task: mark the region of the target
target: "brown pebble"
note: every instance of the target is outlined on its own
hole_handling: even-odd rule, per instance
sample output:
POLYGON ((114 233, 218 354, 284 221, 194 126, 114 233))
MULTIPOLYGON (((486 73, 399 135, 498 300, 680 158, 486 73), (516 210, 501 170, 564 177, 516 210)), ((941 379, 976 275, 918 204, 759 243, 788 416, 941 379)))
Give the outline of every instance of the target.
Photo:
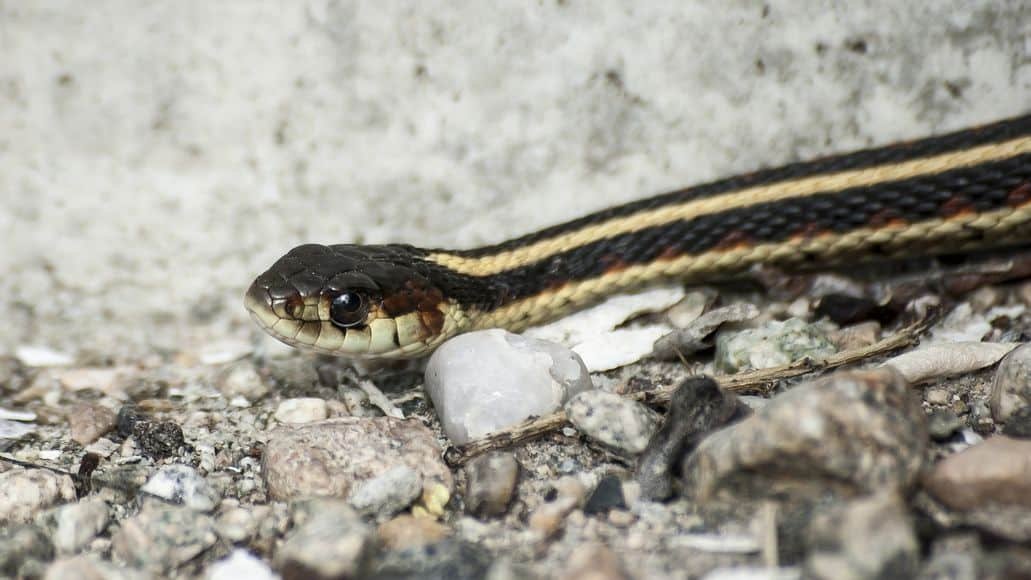
POLYGON ((512 497, 519 474, 519 464, 511 453, 494 452, 475 459, 467 465, 465 469, 468 482, 466 502, 466 508, 468 512, 479 517, 499 516, 504 514, 512 497))
POLYGON ((923 481, 924 487, 941 502, 955 509, 968 510, 992 504, 1031 506, 1031 441, 1014 439, 999 435, 942 460, 923 481))
POLYGON ((446 526, 430 518, 416 517, 409 515, 401 515, 380 525, 377 532, 378 537, 383 546, 390 550, 398 550, 434 544, 450 536, 451 530, 446 526))
POLYGON ((84 446, 94 442, 114 428, 116 423, 116 415, 114 411, 102 405, 90 403, 83 403, 74 406, 68 414, 68 420, 71 439, 84 446))
POLYGON ((560 496, 560 497, 551 502, 544 504, 531 514, 529 521, 529 527, 544 537, 548 538, 556 534, 562 527, 566 517, 578 504, 573 498, 560 496))

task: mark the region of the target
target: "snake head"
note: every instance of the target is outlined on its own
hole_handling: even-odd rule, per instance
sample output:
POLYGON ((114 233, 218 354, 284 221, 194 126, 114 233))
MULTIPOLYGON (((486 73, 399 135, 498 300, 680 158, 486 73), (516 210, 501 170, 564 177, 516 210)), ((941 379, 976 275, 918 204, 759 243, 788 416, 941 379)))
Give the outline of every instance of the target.
POLYGON ((408 246, 371 246, 306 244, 292 249, 253 281, 245 296, 245 306, 257 324, 277 339, 290 345, 326 354, 356 358, 407 358, 425 355, 445 339, 456 333, 451 306, 442 291, 411 265, 419 260, 415 249, 408 246))

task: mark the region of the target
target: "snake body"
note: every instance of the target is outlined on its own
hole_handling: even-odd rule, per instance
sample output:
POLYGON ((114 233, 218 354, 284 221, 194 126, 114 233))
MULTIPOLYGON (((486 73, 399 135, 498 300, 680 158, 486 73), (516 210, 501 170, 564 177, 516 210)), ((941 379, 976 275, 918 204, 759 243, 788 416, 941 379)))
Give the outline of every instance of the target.
POLYGON ((516 331, 566 315, 609 294, 668 279, 698 281, 737 274, 758 263, 787 268, 810 268, 852 261, 953 253, 1031 242, 1031 114, 980 127, 731 177, 618 206, 496 245, 461 251, 423 249, 407 245, 302 245, 291 250, 255 280, 245 295, 245 305, 259 325, 283 342, 322 353, 359 358, 399 358, 426 355, 447 338, 468 330, 501 327, 516 331))

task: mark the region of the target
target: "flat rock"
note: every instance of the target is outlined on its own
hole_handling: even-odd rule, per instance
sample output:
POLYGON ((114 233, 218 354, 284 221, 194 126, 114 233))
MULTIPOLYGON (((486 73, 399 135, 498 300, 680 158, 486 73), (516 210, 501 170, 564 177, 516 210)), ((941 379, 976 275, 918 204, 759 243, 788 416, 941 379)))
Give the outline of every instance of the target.
POLYGON ((73 481, 70 476, 43 469, 27 469, 16 467, 0 474, 0 524, 22 523, 29 522, 40 511, 57 504, 74 501, 76 497, 73 481))
POLYGON ((586 436, 606 446, 621 452, 633 455, 641 453, 647 446, 649 441, 660 425, 660 415, 643 405, 615 394, 596 390, 592 390, 577 394, 566 404, 565 409, 570 422, 586 436))
POLYGON ((450 490, 453 484, 451 472, 441 460, 441 452, 434 433, 417 421, 408 421, 385 417, 366 418, 344 417, 296 426, 280 426, 272 432, 265 449, 263 473, 270 496, 277 500, 311 496, 328 496, 346 498, 356 484, 378 476, 399 465, 405 465, 419 473, 424 484, 438 482, 450 490))
POLYGON ((920 549, 905 503, 896 493, 887 492, 832 507, 816 516, 811 523, 809 530, 809 549, 804 568, 806 578, 834 580, 860 580, 880 578, 914 578, 919 567, 920 549))
POLYGON ((797 387, 777 397, 750 417, 707 437, 685 461, 682 472, 687 491, 701 498, 711 497, 722 491, 747 493, 758 498, 796 489, 801 494, 828 489, 851 494, 871 493, 877 490, 904 489, 914 482, 923 464, 928 438, 926 420, 919 401, 914 397, 902 376, 890 368, 840 372, 797 387))
POLYGON ((1014 505, 1031 507, 1031 441, 1013 439, 999 434, 949 457, 938 463, 923 482, 925 488, 942 503, 959 510, 967 510, 994 505, 1014 505))
POLYGON ((122 522, 120 528, 112 538, 112 547, 115 554, 129 565, 158 573, 167 574, 200 555, 216 543, 217 538, 213 519, 207 515, 191 509, 179 507, 145 509, 137 515, 122 522))
POLYGON ((430 358, 425 372, 425 387, 432 400, 445 432, 453 442, 460 444, 519 423, 531 417, 553 413, 575 394, 591 388, 591 379, 583 362, 577 354, 562 345, 542 340, 528 338, 501 330, 494 329, 460 335, 444 343, 430 358))

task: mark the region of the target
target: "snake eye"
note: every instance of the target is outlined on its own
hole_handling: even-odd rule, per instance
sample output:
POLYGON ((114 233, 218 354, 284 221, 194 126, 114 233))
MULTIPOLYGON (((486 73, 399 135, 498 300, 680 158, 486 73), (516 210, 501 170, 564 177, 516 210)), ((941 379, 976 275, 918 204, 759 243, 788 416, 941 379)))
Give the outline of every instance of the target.
POLYGON ((368 309, 361 295, 354 292, 345 292, 333 298, 330 308, 330 319, 336 325, 343 328, 348 328, 356 326, 364 322, 368 309))

